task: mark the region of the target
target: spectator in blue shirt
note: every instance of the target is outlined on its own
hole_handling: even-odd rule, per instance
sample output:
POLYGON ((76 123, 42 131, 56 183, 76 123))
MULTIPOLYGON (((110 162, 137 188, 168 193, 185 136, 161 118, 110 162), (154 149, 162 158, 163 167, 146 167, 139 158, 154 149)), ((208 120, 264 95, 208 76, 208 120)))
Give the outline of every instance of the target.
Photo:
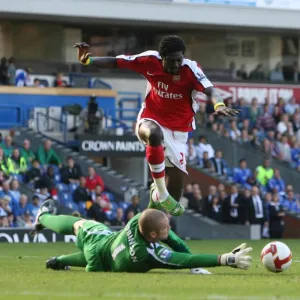
POLYGON ((244 98, 239 98, 236 105, 235 104, 234 108, 238 109, 242 110, 241 111, 238 116, 238 121, 239 123, 243 121, 245 119, 249 119, 250 117, 250 109, 246 102, 244 98))
POLYGON ((292 149, 291 148, 291 153, 292 163, 295 168, 299 168, 300 164, 300 145, 299 148, 297 144, 296 143, 292 149))
POLYGON ((15 222, 15 218, 13 214, 14 213, 9 213, 7 217, 8 219, 9 227, 13 228, 16 227, 15 222))
POLYGON ((251 189, 251 187, 248 183, 248 180, 251 176, 252 178, 252 173, 250 169, 248 168, 247 167, 247 163, 246 159, 241 159, 239 163, 239 168, 234 168, 233 173, 233 179, 235 183, 240 184, 247 189, 251 189))
POLYGON ((15 216, 18 217, 22 217, 26 213, 30 212, 30 205, 26 202, 28 202, 28 199, 26 195, 24 194, 22 194, 19 201, 18 205, 15 206, 13 210, 15 216))
POLYGON ((268 181, 267 188, 269 192, 276 192, 280 194, 284 193, 285 191, 285 183, 283 179, 281 178, 280 171, 277 169, 275 169, 273 178, 272 178, 268 181))
POLYGON ((32 220, 35 220, 38 210, 40 206, 40 200, 38 196, 36 195, 35 194, 32 198, 32 202, 33 203, 29 204, 29 212, 32 220))
POLYGON ((281 203, 285 210, 287 210, 293 212, 297 212, 298 208, 297 204, 295 200, 294 192, 291 190, 290 189, 287 193, 287 197, 282 199, 281 202, 281 203))
POLYGON ((10 188, 9 181, 4 181, 2 184, 2 190, 0 192, 0 198, 3 198, 5 196, 9 196, 10 198, 10 206, 13 208, 17 206, 18 204, 18 202, 14 197, 10 190, 10 188))

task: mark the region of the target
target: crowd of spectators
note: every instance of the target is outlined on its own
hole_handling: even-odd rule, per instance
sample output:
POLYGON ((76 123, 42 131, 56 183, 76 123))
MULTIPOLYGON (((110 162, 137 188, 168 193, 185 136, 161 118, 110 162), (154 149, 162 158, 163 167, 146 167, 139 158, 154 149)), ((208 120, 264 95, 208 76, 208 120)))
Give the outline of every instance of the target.
POLYGON ((222 183, 218 187, 210 186, 208 195, 202 196, 200 188, 198 184, 187 184, 182 202, 189 208, 208 217, 220 222, 236 224, 261 224, 263 229, 262 233, 264 237, 280 238, 283 231, 283 218, 287 210, 291 213, 300 214, 300 194, 296 194, 292 186, 286 184, 278 169, 273 169, 269 159, 265 159, 255 170, 248 169, 246 157, 239 160, 239 166, 229 166, 223 157, 222 151, 216 150, 207 142, 205 137, 201 136, 197 145, 192 137, 187 144, 187 151, 188 155, 187 160, 189 164, 199 166, 214 174, 221 176, 220 178, 232 180, 234 184, 231 188, 231 192, 227 194, 225 187, 222 183))
POLYGON ((0 63, 0 85, 15 86, 22 87, 27 86, 32 87, 43 88, 51 86, 56 87, 71 87, 64 79, 64 74, 60 72, 56 74, 56 76, 53 82, 49 84, 48 80, 42 79, 36 76, 32 76, 33 69, 29 68, 17 68, 15 58, 11 56, 8 60, 6 57, 2 57, 0 63))
POLYGON ((113 225, 124 226, 133 216, 141 211, 138 194, 133 195, 130 203, 118 199, 105 188, 105 184, 102 179, 95 171, 94 167, 89 167, 88 170, 81 170, 81 167, 75 163, 73 157, 68 157, 67 161, 62 161, 53 148, 50 140, 46 140, 43 145, 38 148, 37 152, 32 151, 30 141, 25 139, 22 146, 14 145, 13 138, 9 135, 5 136, 3 140, 0 133, 0 227, 23 227, 32 228, 35 217, 40 206, 44 201, 50 198, 57 200, 58 205, 66 206, 73 215, 80 215, 87 218, 113 225), (19 185, 20 182, 24 184, 34 192, 32 199, 28 199, 27 195, 20 192, 19 185))
MULTIPOLYGON (((283 217, 287 211, 291 213, 300 214, 300 195, 295 193, 293 186, 286 184, 278 169, 273 168, 269 159, 264 160, 262 164, 251 170, 247 167, 247 158, 240 158, 239 166, 231 166, 224 160, 222 151, 215 149, 207 142, 205 137, 201 136, 196 144, 195 138, 190 138, 187 145, 187 161, 191 164, 195 164, 226 179, 233 181, 237 185, 231 186, 231 191, 227 194, 222 183, 218 188, 211 185, 209 195, 203 197, 197 184, 187 186, 185 195, 188 207, 219 222, 238 224, 260 224, 262 228, 262 236, 266 237, 279 238, 283 235, 284 224, 283 217)), ((267 98, 262 106, 255 97, 250 103, 246 103, 242 97, 234 104, 230 98, 225 101, 227 106, 242 110, 236 118, 225 118, 213 116, 214 109, 212 103, 208 102, 200 107, 197 117, 198 124, 204 124, 219 136, 226 137, 235 143, 261 150, 276 159, 287 163, 290 167, 300 171, 300 106, 293 97, 287 102, 279 98, 276 104, 271 103, 267 98)), ((239 71, 239 76, 243 75, 244 79, 248 78, 245 73, 239 71)))
POLYGON ((236 103, 232 103, 232 98, 225 101, 228 106, 241 110, 241 113, 236 118, 229 118, 215 117, 213 114, 213 105, 208 102, 206 106, 202 105, 198 113, 198 117, 204 122, 207 128, 211 128, 217 134, 228 138, 235 142, 261 150, 277 159, 288 163, 291 167, 300 171, 300 106, 293 97, 287 102, 279 98, 277 104, 271 104, 267 98, 263 105, 259 104, 256 98, 252 99, 251 103, 246 103, 242 97, 236 103))
POLYGON ((258 186, 254 185, 249 189, 239 189, 235 184, 230 187, 230 191, 226 191, 225 187, 222 183, 217 186, 213 185, 209 187, 209 193, 205 196, 202 194, 198 183, 186 184, 184 196, 181 201, 186 204, 187 208, 210 218, 216 221, 229 224, 260 225, 262 237, 267 238, 281 238, 284 230, 284 222, 283 218, 288 210, 300 211, 299 201, 296 201, 292 186, 287 186, 283 193, 273 192, 261 193, 258 186))

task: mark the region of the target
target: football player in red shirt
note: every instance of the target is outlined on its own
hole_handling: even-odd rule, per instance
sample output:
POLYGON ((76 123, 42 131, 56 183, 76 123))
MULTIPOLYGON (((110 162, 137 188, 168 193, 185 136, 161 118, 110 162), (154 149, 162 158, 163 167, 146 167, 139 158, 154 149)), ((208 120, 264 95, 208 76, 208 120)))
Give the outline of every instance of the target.
POLYGON ((84 65, 94 65, 100 68, 121 68, 133 70, 144 76, 148 82, 145 100, 139 114, 136 129, 136 133, 140 141, 146 144, 146 156, 154 181, 150 193, 150 207, 163 208, 173 215, 180 215, 184 212, 184 208, 179 202, 182 194, 184 177, 186 170, 185 152, 188 132, 195 129, 194 117, 196 110, 196 104, 192 96, 197 92, 202 92, 213 100, 216 115, 236 116, 240 111, 226 107, 221 98, 196 62, 184 57, 186 48, 183 40, 177 36, 167 36, 160 41, 159 51, 148 51, 133 56, 121 55, 114 57, 93 57, 89 51, 89 45, 85 43, 78 43, 73 47, 78 48, 78 61, 84 65))

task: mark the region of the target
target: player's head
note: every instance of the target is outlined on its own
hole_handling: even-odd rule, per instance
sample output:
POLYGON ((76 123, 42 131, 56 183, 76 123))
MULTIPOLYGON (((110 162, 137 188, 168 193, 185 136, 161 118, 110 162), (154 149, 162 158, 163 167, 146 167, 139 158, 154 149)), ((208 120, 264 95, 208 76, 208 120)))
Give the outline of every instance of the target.
POLYGON ((173 75, 177 75, 179 73, 180 67, 181 67, 184 55, 186 49, 185 44, 182 38, 178 36, 174 35, 170 35, 165 37, 160 41, 159 48, 159 53, 162 59, 162 60, 164 71, 173 75))
POLYGON ((170 229, 169 220, 165 213, 155 209, 147 209, 142 212, 142 213, 139 219, 139 229, 141 233, 147 241, 152 242, 156 242, 167 239, 169 232, 170 229))

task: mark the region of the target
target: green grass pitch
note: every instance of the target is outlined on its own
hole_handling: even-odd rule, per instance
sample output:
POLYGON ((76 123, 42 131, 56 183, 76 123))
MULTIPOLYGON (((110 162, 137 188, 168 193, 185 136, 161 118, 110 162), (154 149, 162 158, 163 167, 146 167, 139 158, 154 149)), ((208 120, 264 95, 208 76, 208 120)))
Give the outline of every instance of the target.
MULTIPOLYGON (((125 299, 148 300, 196 300, 200 299, 217 300, 235 299, 240 300, 248 299, 252 300, 287 299, 300 299, 300 240, 287 240, 283 241, 289 246, 293 253, 293 262, 290 270, 283 273, 273 274, 264 269, 259 260, 261 249, 270 241, 264 240, 262 241, 248 241, 248 245, 253 247, 253 266, 247 271, 242 271, 226 267, 210 268, 214 275, 190 275, 187 270, 173 271, 154 270, 147 274, 101 273, 85 273, 84 269, 74 268, 69 271, 54 271, 45 269, 45 260, 49 257, 76 251, 74 244, 8 244, 0 243, 0 299, 82 299, 80 298, 119 300, 125 299)), ((190 241, 189 244, 194 253, 222 253, 227 252, 236 246, 242 241, 190 241)))

